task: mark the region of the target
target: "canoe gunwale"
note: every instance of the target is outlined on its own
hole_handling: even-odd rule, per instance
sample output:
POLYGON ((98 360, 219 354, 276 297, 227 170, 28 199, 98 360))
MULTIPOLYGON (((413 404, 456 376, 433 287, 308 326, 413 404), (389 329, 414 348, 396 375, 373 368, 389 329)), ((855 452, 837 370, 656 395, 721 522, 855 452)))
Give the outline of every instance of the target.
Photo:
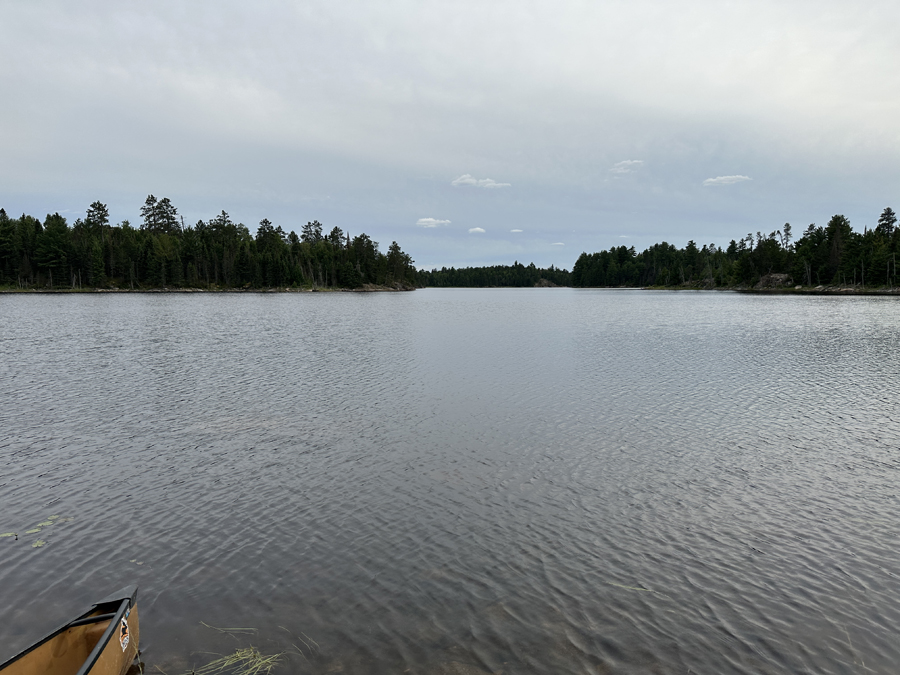
POLYGON ((126 613, 130 609, 131 603, 130 597, 122 600, 118 609, 110 620, 110 622, 103 634, 82 666, 78 671, 76 675, 87 675, 93 667, 112 637, 117 631, 122 620, 126 613))
POLYGON ((0 675, 6 668, 72 627, 106 620, 110 620, 110 624, 104 632, 96 646, 76 675, 84 675, 89 672, 116 630, 123 617, 127 615, 136 605, 137 585, 124 588, 94 604, 87 610, 74 619, 66 623, 12 657, 0 664, 0 675), (111 617, 103 618, 109 611, 94 616, 90 616, 104 605, 112 605, 113 612, 111 617))

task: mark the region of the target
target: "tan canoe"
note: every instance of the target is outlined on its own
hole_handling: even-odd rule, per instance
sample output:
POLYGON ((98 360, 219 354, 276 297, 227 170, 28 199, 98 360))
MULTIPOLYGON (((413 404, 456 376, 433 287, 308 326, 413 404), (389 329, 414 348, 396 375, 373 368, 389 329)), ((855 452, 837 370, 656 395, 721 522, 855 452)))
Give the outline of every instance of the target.
POLYGON ((124 588, 93 605, 91 609, 58 629, 11 659, 0 665, 0 675, 124 675, 137 656, 139 635, 138 614, 136 603, 137 586, 124 588))

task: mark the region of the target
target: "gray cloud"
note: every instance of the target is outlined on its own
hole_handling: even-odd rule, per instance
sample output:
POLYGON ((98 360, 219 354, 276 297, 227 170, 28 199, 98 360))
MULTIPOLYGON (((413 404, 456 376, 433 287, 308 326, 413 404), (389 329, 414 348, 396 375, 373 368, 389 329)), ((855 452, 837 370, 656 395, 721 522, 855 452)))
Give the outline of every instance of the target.
POLYGON ((521 233, 524 231, 521 229, 511 229, 510 232, 513 233, 521 233))

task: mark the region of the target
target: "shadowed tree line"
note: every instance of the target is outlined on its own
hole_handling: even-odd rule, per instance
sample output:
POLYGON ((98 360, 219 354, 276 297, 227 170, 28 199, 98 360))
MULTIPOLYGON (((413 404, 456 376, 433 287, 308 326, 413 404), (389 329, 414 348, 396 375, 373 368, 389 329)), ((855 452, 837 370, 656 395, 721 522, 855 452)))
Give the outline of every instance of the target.
POLYGON ((570 286, 570 274, 567 270, 556 268, 552 265, 547 269, 538 268, 532 263, 526 266, 516 262, 510 266, 499 265, 490 267, 445 268, 419 271, 418 278, 420 285, 434 287, 531 287, 547 282, 560 286, 570 286))
POLYGON ((292 230, 289 234, 266 219, 261 221, 254 237, 243 223, 234 223, 225 211, 213 218, 187 227, 168 198, 157 199, 150 194, 141 210, 141 225, 135 229, 127 220, 111 226, 107 206, 98 201, 70 226, 61 214, 48 215, 43 221, 24 214, 19 218, 11 218, 0 208, 0 285, 22 288, 149 288, 172 287, 213 288, 327 287, 355 288, 366 284, 389 285, 415 285, 417 275, 411 258, 393 241, 385 255, 366 233, 352 237, 337 227, 326 233, 318 220, 303 225, 299 236, 292 230))
POLYGON ((769 275, 788 275, 777 280, 777 284, 790 283, 805 286, 831 285, 892 288, 897 284, 895 258, 900 249, 900 230, 897 226, 897 216, 891 208, 886 208, 879 217, 876 227, 859 232, 853 230, 848 219, 842 215, 834 215, 825 227, 812 224, 795 241, 790 223, 767 235, 757 231, 738 241, 732 240, 727 248, 705 245, 700 248, 691 240, 682 250, 663 241, 639 253, 623 246, 591 254, 582 253, 574 265, 571 275, 571 285, 581 287, 632 287, 655 286, 722 287, 767 285, 774 279, 769 275))

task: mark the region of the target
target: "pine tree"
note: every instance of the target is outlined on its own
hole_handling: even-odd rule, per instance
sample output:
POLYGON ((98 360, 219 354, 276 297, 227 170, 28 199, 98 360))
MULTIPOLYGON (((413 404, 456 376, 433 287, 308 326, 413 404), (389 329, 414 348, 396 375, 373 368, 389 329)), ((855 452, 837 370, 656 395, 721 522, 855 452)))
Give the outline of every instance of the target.
POLYGON ((53 286, 67 283, 68 262, 70 245, 68 228, 65 218, 57 213, 46 217, 43 230, 37 237, 35 253, 35 261, 39 268, 48 275, 47 280, 48 285, 53 286))
POLYGON ((879 233, 885 236, 889 237, 893 234, 897 220, 896 214, 890 207, 886 207, 879 218, 876 230, 879 233))
POLYGON ((87 210, 84 223, 92 233, 98 233, 105 227, 109 225, 109 214, 107 206, 98 200, 91 204, 87 210))
POLYGON ((144 206, 140 209, 142 220, 141 229, 153 232, 157 231, 158 220, 158 214, 157 205, 158 201, 154 195, 151 194, 146 198, 144 206))
POLYGON ((0 207, 0 284, 11 284, 14 280, 15 276, 14 271, 14 262, 16 258, 15 239, 15 225, 13 220, 9 218, 5 210, 0 207))

